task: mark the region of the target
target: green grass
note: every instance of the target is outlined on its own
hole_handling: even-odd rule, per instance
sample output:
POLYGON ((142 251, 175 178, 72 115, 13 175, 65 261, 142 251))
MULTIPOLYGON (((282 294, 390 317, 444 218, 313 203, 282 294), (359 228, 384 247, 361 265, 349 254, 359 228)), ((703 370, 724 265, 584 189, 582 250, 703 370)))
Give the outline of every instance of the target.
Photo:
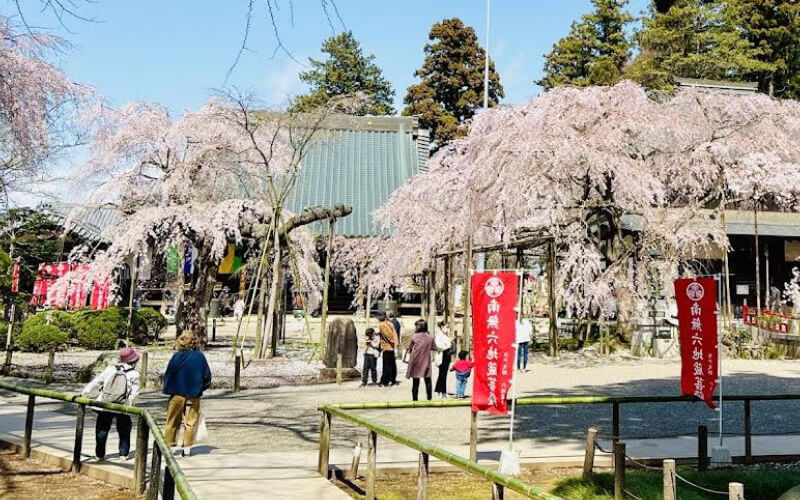
MULTIPOLYGON (((746 498, 764 500, 774 500, 781 496, 784 492, 800 483, 800 470, 718 470, 701 473, 688 468, 679 468, 678 473, 689 481, 709 489, 727 492, 729 482, 739 482, 743 484, 746 498)), ((559 480, 550 492, 567 500, 613 499, 613 477, 611 473, 597 473, 588 481, 577 476, 559 480)), ((628 471, 626 478, 626 490, 644 500, 659 500, 663 498, 663 481, 661 471, 628 471)), ((679 481, 677 481, 677 497, 683 500, 701 500, 726 498, 721 496, 704 493, 679 481)))

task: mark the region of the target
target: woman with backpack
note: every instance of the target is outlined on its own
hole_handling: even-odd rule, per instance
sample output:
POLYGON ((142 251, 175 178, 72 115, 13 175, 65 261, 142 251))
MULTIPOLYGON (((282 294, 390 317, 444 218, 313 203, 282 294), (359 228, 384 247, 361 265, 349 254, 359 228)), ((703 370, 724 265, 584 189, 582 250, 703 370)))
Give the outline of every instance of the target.
MULTIPOLYGON (((81 395, 107 403, 113 403, 132 406, 139 392, 139 374, 136 365, 140 357, 139 353, 130 347, 124 347, 119 354, 119 362, 108 366, 88 384, 83 388, 81 395)), ((96 430, 95 435, 96 441, 95 454, 98 461, 105 460, 107 438, 113 420, 116 419, 116 427, 119 438, 119 460, 127 460, 130 449, 130 438, 132 423, 130 415, 104 410, 94 410, 97 414, 96 430)))
POLYGON ((167 409, 167 418, 164 436, 168 444, 173 447, 179 456, 191 456, 191 448, 194 443, 200 417, 200 400, 204 390, 210 386, 212 377, 210 368, 204 355, 200 350, 200 342, 195 332, 185 331, 178 338, 176 342, 176 352, 171 358, 166 370, 164 377, 163 393, 170 396, 167 409), (177 446, 177 435, 182 424, 184 429, 182 446, 177 446))

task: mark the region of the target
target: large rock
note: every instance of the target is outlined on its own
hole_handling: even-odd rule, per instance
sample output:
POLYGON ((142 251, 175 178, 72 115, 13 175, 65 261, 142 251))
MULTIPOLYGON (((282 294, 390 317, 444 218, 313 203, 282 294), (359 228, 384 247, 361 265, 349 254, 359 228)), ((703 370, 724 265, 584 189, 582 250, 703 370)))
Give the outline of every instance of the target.
POLYGON ((343 358, 343 368, 354 368, 357 363, 358 339, 355 325, 353 320, 345 320, 338 318, 328 324, 326 338, 326 355, 324 361, 325 366, 329 368, 336 368, 337 354, 342 352, 343 358))
POLYGON ((798 485, 784 493, 783 495, 778 498, 778 500, 800 500, 800 485, 798 485))

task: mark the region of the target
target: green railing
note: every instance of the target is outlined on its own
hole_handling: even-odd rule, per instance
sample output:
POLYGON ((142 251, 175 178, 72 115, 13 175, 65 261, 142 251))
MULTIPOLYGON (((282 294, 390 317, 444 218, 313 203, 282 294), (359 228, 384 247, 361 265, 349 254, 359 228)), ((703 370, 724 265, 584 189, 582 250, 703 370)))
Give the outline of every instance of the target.
MULTIPOLYGON (((370 430, 367 478, 367 498, 373 498, 375 490, 375 446, 374 439, 377 434, 420 451, 420 475, 426 477, 425 481, 420 480, 420 488, 427 484, 427 455, 432 456, 487 479, 495 485, 493 498, 502 497, 502 488, 507 488, 533 498, 557 498, 534 486, 477 465, 478 418, 476 413, 472 412, 470 428, 470 460, 462 458, 428 443, 415 439, 349 412, 356 410, 471 407, 471 401, 467 399, 456 400, 344 403, 317 407, 322 413, 319 465, 320 474, 328 477, 331 416, 333 415, 370 430)), ((617 443, 621 438, 620 406, 624 404, 699 402, 698 398, 690 396, 544 396, 522 397, 516 399, 516 406, 545 405, 612 405, 612 440, 617 443)), ((752 431, 751 402, 756 401, 773 401, 800 400, 800 394, 777 394, 773 395, 723 395, 723 402, 744 402, 744 423, 742 431, 745 441, 745 463, 752 463, 752 431)))
POLYGON ((138 417, 136 449, 134 468, 134 491, 140 495, 146 492, 148 500, 157 500, 160 494, 163 499, 172 500, 176 489, 182 500, 196 500, 196 497, 173 455, 170 447, 166 442, 158 425, 148 411, 141 408, 97 401, 85 397, 61 393, 44 389, 22 387, 0 380, 0 389, 27 395, 28 399, 23 442, 23 452, 26 457, 30 456, 36 396, 76 404, 78 408, 76 423, 75 441, 73 449, 72 472, 79 472, 81 468, 81 453, 83 441, 84 420, 86 407, 96 408, 115 411, 138 417), (153 445, 149 481, 147 472, 147 453, 150 434, 153 439, 153 445), (165 461, 163 485, 161 479, 161 460, 165 461))

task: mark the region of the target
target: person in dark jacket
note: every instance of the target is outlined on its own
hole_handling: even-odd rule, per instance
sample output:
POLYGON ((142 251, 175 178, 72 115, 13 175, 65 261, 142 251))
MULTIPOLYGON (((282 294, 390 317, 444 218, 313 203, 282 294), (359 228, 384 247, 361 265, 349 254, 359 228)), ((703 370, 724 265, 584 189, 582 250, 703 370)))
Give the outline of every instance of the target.
POLYGON ((167 410, 167 420, 165 428, 165 438, 168 444, 175 448, 176 453, 185 456, 190 456, 196 433, 200 412, 200 400, 204 390, 208 388, 212 379, 210 368, 204 355, 199 349, 200 343, 198 338, 192 331, 185 331, 178 338, 176 342, 177 351, 172 357, 167 367, 164 377, 164 383, 162 392, 170 397, 167 410), (176 447, 177 434, 182 424, 184 429, 182 447, 176 447))

